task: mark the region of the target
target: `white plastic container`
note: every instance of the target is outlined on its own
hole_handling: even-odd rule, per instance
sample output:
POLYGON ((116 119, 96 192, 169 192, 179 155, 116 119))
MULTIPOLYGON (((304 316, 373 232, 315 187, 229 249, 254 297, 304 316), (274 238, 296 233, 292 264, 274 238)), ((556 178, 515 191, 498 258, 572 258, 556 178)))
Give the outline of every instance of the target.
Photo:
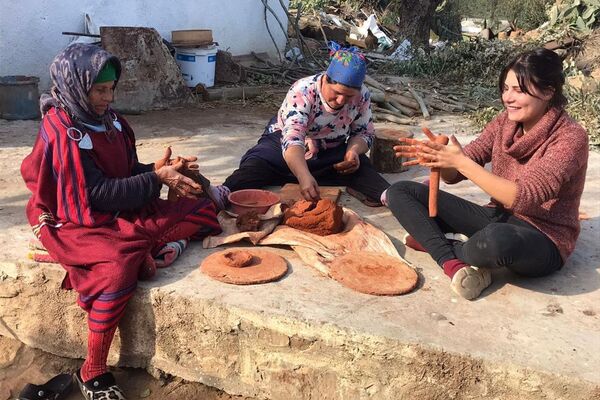
POLYGON ((214 86, 217 46, 213 45, 208 47, 176 47, 176 61, 180 68, 187 86, 193 88, 202 83, 206 87, 210 87, 214 86))

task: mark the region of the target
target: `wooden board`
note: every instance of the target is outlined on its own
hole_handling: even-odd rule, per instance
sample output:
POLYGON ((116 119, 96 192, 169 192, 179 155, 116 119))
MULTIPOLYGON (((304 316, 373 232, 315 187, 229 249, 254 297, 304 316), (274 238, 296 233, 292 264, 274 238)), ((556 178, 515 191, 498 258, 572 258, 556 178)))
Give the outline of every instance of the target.
MULTIPOLYGON (((278 193, 280 196, 282 202, 295 201, 303 199, 303 198, 300 192, 299 186, 300 185, 296 184, 289 183, 284 185, 278 193)), ((340 187, 323 186, 319 186, 321 197, 322 198, 331 200, 337 204, 341 193, 340 187)))

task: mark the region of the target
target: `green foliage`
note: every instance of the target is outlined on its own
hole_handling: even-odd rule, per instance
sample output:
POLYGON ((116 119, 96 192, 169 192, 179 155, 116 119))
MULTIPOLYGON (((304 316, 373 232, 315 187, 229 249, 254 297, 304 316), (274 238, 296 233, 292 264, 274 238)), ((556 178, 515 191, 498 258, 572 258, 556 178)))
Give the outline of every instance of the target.
POLYGON ((546 9, 555 0, 451 0, 457 3, 460 14, 464 17, 483 18, 487 20, 489 27, 493 26, 495 22, 501 19, 506 19, 516 27, 527 30, 536 28, 547 20, 546 9))
POLYGON ((585 33, 589 32, 594 26, 597 26, 600 18, 600 0, 568 0, 570 1, 558 2, 549 10, 550 27, 553 29, 567 28, 569 30, 585 33))
POLYGON ((380 72, 401 75, 430 78, 445 82, 477 84, 488 86, 495 86, 502 68, 507 62, 519 53, 538 46, 532 43, 518 44, 511 41, 488 41, 478 40, 458 42, 428 54, 418 49, 411 60, 389 63, 381 67, 380 72))
POLYGON ((593 92, 588 92, 569 86, 565 86, 565 93, 569 101, 567 108, 568 113, 583 126, 588 132, 590 139, 590 147, 600 148, 600 117, 600 89, 593 92))
POLYGON ((497 116, 501 113, 502 109, 495 107, 485 107, 478 110, 468 114, 468 117, 476 128, 479 130, 483 130, 483 128, 497 116))
POLYGON ((301 7, 303 11, 309 10, 310 11, 318 10, 322 10, 326 8, 330 4, 335 2, 329 0, 290 0, 289 7, 297 9, 301 7))
POLYGON ((549 6, 554 3, 554 0, 505 0, 501 2, 500 1, 497 12, 497 17, 500 18, 506 19, 516 27, 526 30, 531 30, 538 27, 548 20, 548 17, 546 11, 549 6))

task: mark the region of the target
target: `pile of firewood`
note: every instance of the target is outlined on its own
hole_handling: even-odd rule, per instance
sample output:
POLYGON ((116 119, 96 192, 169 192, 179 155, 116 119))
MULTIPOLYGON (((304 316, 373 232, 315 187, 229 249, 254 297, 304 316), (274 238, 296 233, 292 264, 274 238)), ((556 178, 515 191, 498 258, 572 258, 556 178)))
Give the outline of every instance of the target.
POLYGON ((406 125, 416 125, 417 123, 414 118, 419 116, 425 119, 430 119, 432 114, 438 111, 455 112, 460 112, 476 110, 476 106, 461 102, 454 98, 443 94, 438 91, 422 89, 417 90, 409 84, 400 86, 396 85, 394 87, 384 85, 370 76, 366 76, 365 82, 371 94, 371 101, 373 114, 376 121, 386 121, 406 125))

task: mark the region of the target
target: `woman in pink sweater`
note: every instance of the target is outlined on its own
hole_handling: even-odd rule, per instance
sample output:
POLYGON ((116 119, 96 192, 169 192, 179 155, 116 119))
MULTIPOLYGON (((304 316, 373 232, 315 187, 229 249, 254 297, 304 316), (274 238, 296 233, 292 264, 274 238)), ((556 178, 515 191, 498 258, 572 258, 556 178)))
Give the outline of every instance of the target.
POLYGON ((462 148, 453 135, 446 146, 425 141, 406 139, 403 145, 395 146, 396 156, 414 157, 419 165, 441 168, 442 179, 449 184, 469 179, 492 197, 488 206, 480 206, 441 190, 438 199, 438 214, 434 219, 428 216, 428 189, 425 185, 408 181, 399 182, 391 186, 385 195, 390 209, 409 234, 405 242, 409 247, 428 252, 451 279, 451 288, 465 299, 475 299, 491 282, 490 269, 505 267, 518 274, 531 277, 545 276, 561 268, 574 249, 580 230, 578 211, 586 174, 588 155, 588 136, 585 130, 568 115, 564 108, 567 101, 562 92, 564 81, 561 59, 553 52, 542 48, 520 54, 506 66, 500 76, 499 87, 505 111, 487 125, 478 138, 462 148), (465 234, 469 238, 465 242, 447 238, 448 232, 465 234), (491 161, 491 172, 483 167, 491 161))

